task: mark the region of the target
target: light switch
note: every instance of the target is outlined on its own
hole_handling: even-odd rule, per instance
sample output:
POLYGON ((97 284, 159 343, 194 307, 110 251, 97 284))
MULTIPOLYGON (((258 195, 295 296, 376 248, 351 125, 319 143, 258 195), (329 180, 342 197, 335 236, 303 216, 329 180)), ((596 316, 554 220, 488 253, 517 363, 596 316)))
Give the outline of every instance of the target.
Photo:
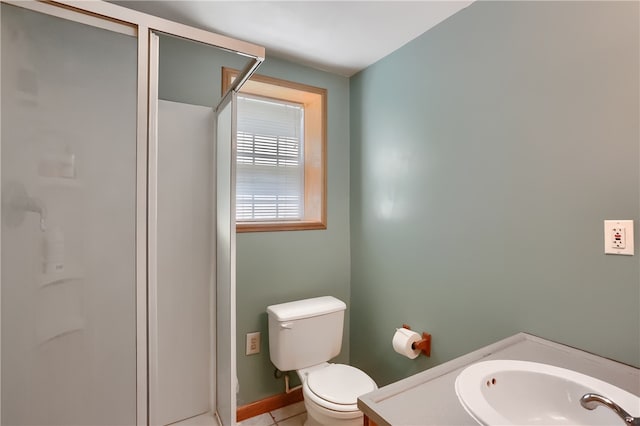
POLYGON ((634 255, 634 244, 633 237, 634 233, 633 228, 633 220, 604 220, 604 238, 605 254, 634 255))

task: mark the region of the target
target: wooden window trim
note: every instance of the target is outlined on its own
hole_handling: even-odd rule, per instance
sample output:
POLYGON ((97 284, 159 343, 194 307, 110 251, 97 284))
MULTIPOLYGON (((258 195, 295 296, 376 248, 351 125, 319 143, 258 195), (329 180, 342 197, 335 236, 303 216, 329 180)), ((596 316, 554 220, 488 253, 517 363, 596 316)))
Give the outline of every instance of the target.
MULTIPOLYGON (((326 89, 288 81, 262 75, 253 75, 241 88, 240 93, 251 94, 274 99, 300 103, 305 106, 305 163, 304 216, 303 220, 271 221, 266 222, 260 221, 252 222, 248 221, 236 222, 236 232, 258 232, 312 230, 327 229, 327 149, 326 134, 327 112, 327 93, 326 89)), ((231 68, 222 67, 222 93, 226 93, 234 78, 238 75, 239 71, 231 68)))

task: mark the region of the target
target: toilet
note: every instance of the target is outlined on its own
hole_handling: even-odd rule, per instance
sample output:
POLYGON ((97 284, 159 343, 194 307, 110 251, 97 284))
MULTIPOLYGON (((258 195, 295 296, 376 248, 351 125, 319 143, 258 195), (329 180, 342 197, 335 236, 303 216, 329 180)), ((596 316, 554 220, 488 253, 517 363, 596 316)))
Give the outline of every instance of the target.
POLYGON ((366 373, 352 366, 327 362, 340 353, 343 333, 345 303, 331 296, 326 296, 284 303, 267 307, 269 330, 269 346, 271 362, 281 371, 296 371, 302 383, 304 403, 307 413, 307 420, 304 426, 329 425, 355 426, 363 424, 363 414, 357 407, 357 400, 359 396, 377 389, 377 385, 366 373))

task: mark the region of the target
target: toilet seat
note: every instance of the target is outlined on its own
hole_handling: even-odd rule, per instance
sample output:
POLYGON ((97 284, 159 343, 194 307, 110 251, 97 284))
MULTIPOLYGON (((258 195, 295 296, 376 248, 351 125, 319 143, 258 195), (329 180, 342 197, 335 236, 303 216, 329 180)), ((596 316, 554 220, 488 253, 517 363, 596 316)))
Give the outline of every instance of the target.
POLYGON ((304 395, 318 405, 331 410, 341 412, 358 412, 357 399, 359 396, 377 389, 375 382, 364 372, 354 367, 341 364, 328 364, 326 367, 311 371, 307 375, 306 380, 304 380, 303 391, 304 395))

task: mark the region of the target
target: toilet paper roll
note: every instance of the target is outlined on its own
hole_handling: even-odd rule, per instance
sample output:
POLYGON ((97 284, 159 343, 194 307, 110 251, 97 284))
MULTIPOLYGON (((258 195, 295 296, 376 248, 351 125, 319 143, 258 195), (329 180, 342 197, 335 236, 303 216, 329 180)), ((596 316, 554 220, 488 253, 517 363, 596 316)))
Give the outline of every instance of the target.
POLYGON ((421 340, 421 335, 413 331, 403 328, 398 328, 395 333, 392 340, 392 344, 395 351, 400 354, 405 356, 410 359, 415 359, 422 352, 418 349, 413 349, 412 344, 421 340))

